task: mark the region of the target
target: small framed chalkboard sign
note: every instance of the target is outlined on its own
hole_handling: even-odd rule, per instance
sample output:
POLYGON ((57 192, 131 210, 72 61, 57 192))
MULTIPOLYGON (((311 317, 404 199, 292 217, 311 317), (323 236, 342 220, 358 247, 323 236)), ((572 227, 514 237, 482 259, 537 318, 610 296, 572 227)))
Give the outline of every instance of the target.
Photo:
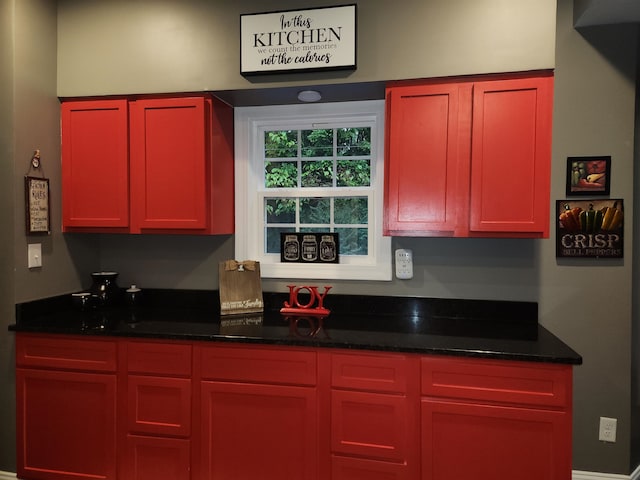
POLYGON ((339 240, 338 233, 318 232, 290 232, 286 233, 281 233, 281 262, 286 263, 339 263, 339 240))
POLYGON ((49 179, 29 176, 25 176, 26 223, 26 234, 50 234, 51 229, 50 208, 50 200, 49 179))

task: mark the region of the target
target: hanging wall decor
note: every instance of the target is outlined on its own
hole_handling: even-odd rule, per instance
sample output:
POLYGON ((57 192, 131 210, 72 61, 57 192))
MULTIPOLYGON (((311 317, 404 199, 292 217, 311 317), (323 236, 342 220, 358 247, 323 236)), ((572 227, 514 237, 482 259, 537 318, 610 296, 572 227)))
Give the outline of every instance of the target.
POLYGON ((40 150, 35 150, 30 162, 29 172, 25 176, 25 205, 26 231, 27 235, 32 234, 50 234, 51 230, 50 205, 50 198, 49 179, 45 178, 41 168, 40 150), (38 172, 43 176, 37 177, 28 175, 33 171, 38 172))
POLYGON ((624 215, 622 199, 591 199, 578 201, 572 200, 557 200, 556 207, 557 228, 556 233, 556 258, 622 258, 624 253, 624 215))
POLYGON ((244 14, 240 15, 240 66, 242 75, 270 74, 297 71, 310 71, 356 69, 356 4, 339 6, 313 8, 302 10, 279 11, 267 13, 244 14))
POLYGON ((567 157, 566 196, 604 196, 609 195, 610 191, 611 163, 611 156, 592 156, 588 157, 567 157))

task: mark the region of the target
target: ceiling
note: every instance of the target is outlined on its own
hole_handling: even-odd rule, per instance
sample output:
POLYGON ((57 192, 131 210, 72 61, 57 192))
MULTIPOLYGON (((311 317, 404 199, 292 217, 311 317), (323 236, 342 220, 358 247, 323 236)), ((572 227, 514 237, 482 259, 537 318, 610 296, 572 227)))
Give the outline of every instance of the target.
POLYGON ((640 23, 640 0, 574 0, 574 27, 581 27, 628 23, 640 23))

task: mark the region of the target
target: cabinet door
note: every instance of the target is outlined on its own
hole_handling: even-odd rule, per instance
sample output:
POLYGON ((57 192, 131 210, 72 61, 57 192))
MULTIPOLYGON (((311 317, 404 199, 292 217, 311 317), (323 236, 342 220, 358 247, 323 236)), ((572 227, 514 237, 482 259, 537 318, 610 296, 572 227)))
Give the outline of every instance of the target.
POLYGON ((211 382, 202 382, 201 411, 201 458, 200 479, 247 479, 278 480, 286 479, 311 480, 317 477, 317 412, 316 389, 312 387, 303 387, 211 382))
POLYGON ((549 229, 551 135, 552 101, 552 76, 475 82, 473 95, 472 158, 470 212, 470 232, 502 232, 525 233, 529 236, 548 237, 549 229))
POLYGON ((128 151, 128 109, 126 100, 64 101, 61 106, 62 164, 62 204, 63 230, 74 227, 129 227, 129 174, 128 151))
POLYGON ((69 480, 88 479, 116 480, 116 429, 115 425, 116 399, 116 375, 53 371, 17 368, 17 447, 18 477, 32 480, 69 480))
POLYGON ((472 478, 478 480, 513 479, 526 480, 571 480, 571 425, 570 416, 567 412, 519 407, 422 399, 422 457, 423 461, 422 480, 448 480, 472 478))
POLYGON ((459 182, 465 180, 459 176, 464 173, 458 160, 468 161, 459 150, 466 148, 459 138, 458 132, 462 125, 469 125, 470 87, 453 84, 392 87, 387 92, 387 145, 385 187, 385 234, 398 235, 421 234, 432 231, 434 235, 453 235, 458 221, 458 209, 465 201, 459 195, 467 190, 459 188, 459 182), (460 107, 465 105, 468 110, 460 111, 460 107))
POLYGON ((210 112, 210 104, 202 97, 137 100, 131 103, 131 173, 133 233, 151 229, 190 229, 201 230, 207 227, 209 131, 207 116, 210 112))

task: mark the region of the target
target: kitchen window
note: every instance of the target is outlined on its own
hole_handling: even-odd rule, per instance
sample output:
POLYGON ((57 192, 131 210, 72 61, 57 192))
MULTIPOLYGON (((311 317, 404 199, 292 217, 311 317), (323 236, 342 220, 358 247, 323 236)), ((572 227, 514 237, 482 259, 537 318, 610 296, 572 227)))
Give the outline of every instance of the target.
POLYGON ((382 235, 384 107, 384 101, 354 102, 235 108, 235 167, 236 229, 235 242, 236 260, 260 260, 262 277, 268 278, 391 280, 391 239, 382 235), (339 264, 285 263, 280 262, 280 234, 287 232, 337 232, 339 237, 340 259, 339 264))

